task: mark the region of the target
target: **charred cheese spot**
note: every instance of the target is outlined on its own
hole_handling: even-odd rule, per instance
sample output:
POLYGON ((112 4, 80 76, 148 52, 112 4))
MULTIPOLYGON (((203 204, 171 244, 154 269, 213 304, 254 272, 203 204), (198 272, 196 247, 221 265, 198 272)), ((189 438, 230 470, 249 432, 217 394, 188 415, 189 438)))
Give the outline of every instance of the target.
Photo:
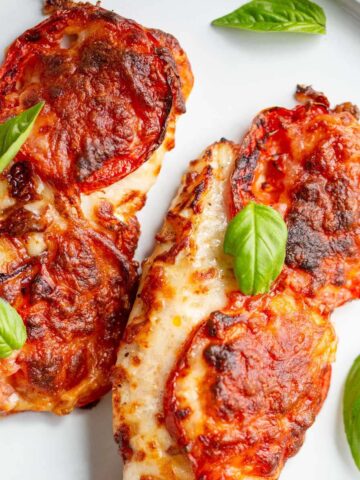
POLYGON ((129 427, 126 425, 121 425, 117 431, 115 433, 115 440, 119 447, 120 451, 121 451, 123 456, 126 460, 130 460, 131 459, 133 455, 133 451, 131 447, 130 446, 130 436, 129 427))
POLYGON ((57 11, 62 9, 74 7, 76 4, 71 0, 45 0, 44 3, 44 13, 47 14, 51 14, 57 11))
POLYGON ((34 185, 33 171, 32 167, 30 163, 26 161, 20 161, 13 164, 9 171, 7 177, 9 184, 9 188, 11 196, 16 199, 26 202, 33 200, 37 197, 35 183, 34 185))

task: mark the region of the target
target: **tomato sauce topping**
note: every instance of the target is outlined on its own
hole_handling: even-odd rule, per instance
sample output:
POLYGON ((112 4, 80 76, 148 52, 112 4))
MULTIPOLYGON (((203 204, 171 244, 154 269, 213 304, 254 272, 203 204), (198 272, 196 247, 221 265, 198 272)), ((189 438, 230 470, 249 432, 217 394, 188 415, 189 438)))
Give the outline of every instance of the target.
POLYGON ((0 122, 5 120, 42 100, 46 103, 33 132, 23 149, 42 178, 54 182, 59 186, 75 184, 84 192, 90 192, 113 183, 139 167, 162 143, 171 113, 180 113, 184 111, 184 102, 178 70, 171 52, 159 39, 157 33, 101 8, 87 4, 58 11, 38 26, 27 31, 14 42, 8 51, 5 62, 0 71, 0 122))

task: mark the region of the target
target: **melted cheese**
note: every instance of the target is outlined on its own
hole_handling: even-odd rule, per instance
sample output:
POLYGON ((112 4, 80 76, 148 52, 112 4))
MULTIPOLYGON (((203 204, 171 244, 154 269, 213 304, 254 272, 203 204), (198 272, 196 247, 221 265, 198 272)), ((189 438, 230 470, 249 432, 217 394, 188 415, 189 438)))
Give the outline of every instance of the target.
POLYGON ((30 256, 38 256, 40 255, 47 249, 45 240, 43 234, 38 232, 33 232, 28 235, 26 241, 26 245, 27 251, 30 256))
POLYGON ((120 220, 125 222, 139 210, 142 208, 147 193, 155 182, 160 170, 164 155, 167 149, 165 143, 152 155, 150 159, 129 175, 110 186, 98 191, 96 191, 88 195, 81 194, 81 208, 86 218, 96 223, 96 218, 94 214, 94 210, 101 201, 105 200, 111 203, 115 208, 115 214, 120 220), (135 202, 128 202, 127 199, 133 195, 135 202))
MULTIPOLYGON (((130 430, 130 446, 133 451, 132 459, 125 463, 123 480, 134 480, 146 475, 165 480, 190 480, 194 478, 189 462, 183 454, 169 454, 174 443, 165 426, 159 419, 163 413, 163 397, 166 381, 189 334, 213 311, 224 307, 227 299, 226 294, 236 286, 229 258, 223 254, 222 245, 227 222, 224 200, 227 179, 235 158, 231 144, 225 142, 214 145, 198 162, 192 164, 191 171, 199 173, 210 164, 213 170, 210 180, 201 197, 201 212, 197 214, 189 207, 182 209, 179 215, 191 221, 191 243, 177 254, 174 262, 159 261, 157 257, 174 246, 171 241, 158 244, 153 254, 145 264, 140 292, 153 268, 161 267, 164 276, 162 288, 152 290, 152 307, 147 313, 147 306, 138 295, 129 322, 130 327, 142 322, 147 323, 130 344, 124 342, 119 353, 118 362, 120 381, 114 392, 115 433, 125 425, 130 430), (212 268, 215 275, 205 275, 212 268)), ((173 210, 178 208, 186 196, 185 181, 172 205, 173 210)), ((191 404, 198 401, 195 390, 188 388, 188 394, 192 397, 191 404)))
POLYGON ((0 180, 0 219, 1 217, 1 212, 6 209, 12 206, 16 203, 14 199, 9 196, 8 187, 8 183, 4 180, 0 180))

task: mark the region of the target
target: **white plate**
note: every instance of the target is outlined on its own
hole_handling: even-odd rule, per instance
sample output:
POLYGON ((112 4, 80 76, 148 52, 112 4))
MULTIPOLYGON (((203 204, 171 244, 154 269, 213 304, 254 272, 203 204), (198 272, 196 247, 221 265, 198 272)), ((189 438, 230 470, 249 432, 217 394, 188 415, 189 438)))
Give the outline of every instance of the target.
MULTIPOLYGON (((181 175, 190 160, 196 157, 207 145, 223 136, 238 140, 257 111, 273 104, 293 106, 292 95, 297 83, 308 83, 325 92, 333 103, 349 100, 360 104, 360 24, 333 1, 317 0, 325 8, 328 19, 328 35, 321 37, 284 34, 259 34, 210 28, 210 21, 238 7, 241 0, 103 0, 103 6, 114 10, 147 26, 157 27, 174 34, 186 49, 191 60, 196 80, 194 91, 188 104, 188 113, 179 120, 176 149, 169 154, 158 182, 151 192, 147 206, 141 214, 143 233, 139 254, 140 258, 151 250, 154 235, 178 186, 181 175)), ((121 465, 112 439, 111 422, 111 402, 108 396, 92 411, 77 411, 64 419, 45 414, 20 414, 0 421, 0 478, 9 480, 121 480, 121 465)), ((309 430, 305 444, 299 454, 288 463, 280 480, 353 480, 360 477, 353 464, 343 432, 341 414, 341 399, 344 380, 352 361, 360 352, 360 302, 343 307, 333 316, 339 338, 339 347, 329 396, 314 426, 309 430)), ((2 49, 18 35, 41 20, 40 0, 0 0, 0 48, 2 49)))

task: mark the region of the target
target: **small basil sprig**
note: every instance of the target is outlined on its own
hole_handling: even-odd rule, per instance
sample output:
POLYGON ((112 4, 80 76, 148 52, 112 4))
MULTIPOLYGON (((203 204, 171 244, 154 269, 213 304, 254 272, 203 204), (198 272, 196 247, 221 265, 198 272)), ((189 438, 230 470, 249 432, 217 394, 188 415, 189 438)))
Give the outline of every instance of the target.
POLYGON ((346 434, 353 458, 359 470, 360 470, 360 355, 354 362, 351 368, 346 381, 343 402, 343 417, 346 434))
POLYGON ((40 102, 34 106, 15 117, 12 118, 0 125, 0 173, 4 170, 17 154, 29 136, 37 118, 44 105, 44 102, 40 102))
POLYGON ((288 32, 318 34, 326 34, 326 18, 323 9, 316 4, 308 0, 253 0, 231 13, 213 21, 212 24, 217 26, 242 29, 246 30, 274 32, 288 32))
POLYGON ((0 358, 6 358, 10 356, 14 350, 21 349, 27 338, 25 326, 21 317, 11 305, 1 298, 0 299, 0 358))
POLYGON ((281 215, 271 207, 251 202, 232 219, 227 228, 224 243, 224 252, 235 257, 234 262, 234 269, 239 288, 246 295, 254 295, 268 292, 273 281, 278 277, 284 264, 287 238, 287 227, 281 215))

